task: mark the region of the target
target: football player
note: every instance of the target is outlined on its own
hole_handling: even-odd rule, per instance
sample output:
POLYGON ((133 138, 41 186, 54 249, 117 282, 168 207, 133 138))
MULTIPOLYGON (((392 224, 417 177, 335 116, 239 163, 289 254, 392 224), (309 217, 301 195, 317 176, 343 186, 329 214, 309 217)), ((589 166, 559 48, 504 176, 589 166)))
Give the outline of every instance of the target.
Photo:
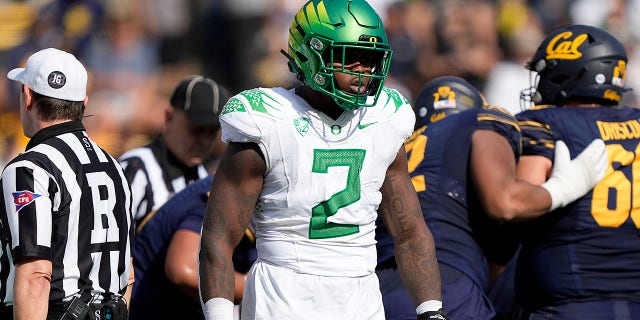
POLYGON ((441 309, 439 276, 431 234, 422 217, 418 200, 409 178, 403 141, 411 134, 415 120, 410 103, 397 91, 384 86, 392 53, 380 17, 365 0, 313 0, 306 3, 294 17, 289 30, 288 56, 290 68, 303 84, 292 89, 276 88, 261 88, 244 91, 230 99, 221 113, 222 137, 228 145, 213 182, 203 226, 200 256, 200 288, 206 319, 230 319, 234 282, 231 255, 252 215, 256 226, 258 258, 248 274, 242 304, 242 319, 384 319, 384 311, 376 273, 375 221, 379 213, 393 237, 399 269, 413 300, 418 319, 446 319, 441 309))
MULTIPOLYGON (((132 253, 134 259, 135 281, 131 298, 130 319, 203 319, 203 312, 199 302, 197 268, 197 254, 199 249, 201 228, 206 204, 209 196, 209 190, 214 177, 211 175, 188 185, 160 207, 138 232, 132 253)), ((234 303, 241 301, 243 292, 244 276, 256 258, 253 228, 248 228, 239 245, 234 249, 233 258, 236 284, 234 303)))
MULTIPOLYGON (((524 227, 523 244, 516 269, 516 293, 521 304, 533 313, 531 319, 640 319, 640 196, 636 202, 640 176, 640 109, 619 106, 625 87, 627 55, 623 46, 613 35, 599 28, 582 25, 565 25, 548 34, 526 67, 533 72, 537 81, 521 95, 526 101, 533 102, 535 106, 517 116, 523 132, 523 154, 517 169, 521 177, 537 184, 544 182, 551 172, 551 166, 558 165, 558 147, 554 148, 554 141, 564 140, 571 154, 577 154, 594 139, 603 139, 608 153, 608 162, 605 176, 591 191, 570 205, 534 221, 524 227)), ((553 189, 554 194, 566 192, 562 189, 553 189)))
MULTIPOLYGON (((486 292, 489 281, 489 261, 504 266, 513 254, 518 245, 500 223, 535 218, 586 193, 604 173, 606 154, 602 141, 597 141, 581 156, 572 162, 566 153, 559 154, 566 163, 554 167, 554 175, 543 188, 516 178, 516 164, 521 148, 520 128, 514 117, 505 110, 486 104, 481 93, 465 80, 458 77, 441 77, 428 82, 420 93, 414 105, 418 125, 416 131, 406 143, 408 154, 408 168, 415 188, 418 193, 424 218, 433 234, 442 282, 443 307, 453 319, 492 319, 496 314, 486 292), (572 189, 572 194, 552 194, 549 190, 553 187, 572 189), (573 175, 585 175, 583 184, 573 179, 573 175)), ((389 319, 400 319, 397 301, 387 301, 389 319)), ((382 245, 384 235, 381 231, 378 237, 382 245)), ((393 277, 388 275, 381 280, 393 277)))

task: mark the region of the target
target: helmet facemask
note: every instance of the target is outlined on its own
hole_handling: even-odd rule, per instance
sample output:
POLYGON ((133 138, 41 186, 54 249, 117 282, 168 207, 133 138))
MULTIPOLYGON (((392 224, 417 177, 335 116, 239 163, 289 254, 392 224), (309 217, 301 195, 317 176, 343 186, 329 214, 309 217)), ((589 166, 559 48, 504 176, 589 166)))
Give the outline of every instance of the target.
POLYGON ((520 91, 520 110, 524 111, 532 107, 541 101, 541 97, 537 90, 537 87, 540 77, 538 73, 534 71, 529 71, 529 87, 520 91))
POLYGON ((309 85, 316 90, 320 91, 333 97, 337 105, 346 110, 352 110, 362 106, 366 107, 375 105, 387 76, 392 53, 390 49, 384 49, 356 44, 349 44, 331 43, 328 49, 320 55, 321 67, 309 85), (342 73, 356 77, 355 81, 351 84, 352 90, 340 88, 334 73, 342 73))

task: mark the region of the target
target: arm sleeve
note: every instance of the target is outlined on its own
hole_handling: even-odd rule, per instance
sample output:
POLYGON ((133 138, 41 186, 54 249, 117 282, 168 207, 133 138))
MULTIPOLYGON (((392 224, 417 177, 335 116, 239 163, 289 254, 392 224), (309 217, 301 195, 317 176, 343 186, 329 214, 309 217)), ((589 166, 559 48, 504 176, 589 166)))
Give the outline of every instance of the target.
POLYGON ((2 185, 6 216, 11 238, 11 246, 14 263, 24 257, 34 257, 51 260, 52 256, 51 246, 53 214, 57 210, 53 207, 60 202, 58 185, 50 174, 30 161, 17 161, 8 166, 2 174, 2 185))
POLYGON ((519 157, 522 151, 522 147, 521 140, 522 136, 521 129, 516 119, 508 112, 498 107, 489 106, 484 108, 483 112, 478 113, 478 128, 480 129, 491 130, 497 132, 507 139, 515 155, 519 157))
POLYGON ((523 142, 523 148, 522 155, 538 155, 543 156, 553 161, 554 159, 554 154, 555 142, 557 139, 554 133, 544 120, 535 117, 533 113, 525 111, 516 116, 519 124, 522 129, 523 142))

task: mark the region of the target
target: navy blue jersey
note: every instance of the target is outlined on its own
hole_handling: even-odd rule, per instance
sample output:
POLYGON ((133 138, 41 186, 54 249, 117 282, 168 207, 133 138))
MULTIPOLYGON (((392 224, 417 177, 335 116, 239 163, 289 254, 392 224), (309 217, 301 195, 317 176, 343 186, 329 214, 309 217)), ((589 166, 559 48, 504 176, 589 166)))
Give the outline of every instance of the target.
MULTIPOLYGON (((165 262, 168 248, 174 234, 179 230, 185 229, 200 233, 206 205, 213 176, 208 176, 189 185, 164 204, 144 226, 135 241, 133 253, 135 273, 135 282, 131 300, 131 319, 203 319, 200 303, 182 292, 178 287, 169 282, 165 274, 165 262)), ((234 265, 236 270, 243 273, 247 272, 257 256, 252 233, 248 232, 243 238, 234 253, 234 265)))
POLYGON ((523 155, 540 155, 553 160, 555 140, 564 140, 574 158, 594 139, 599 138, 604 140, 608 152, 609 166, 603 179, 591 192, 569 205, 523 225, 523 247, 519 258, 516 279, 516 292, 523 305, 530 308, 560 304, 568 301, 622 298, 640 301, 640 110, 632 108, 592 107, 564 107, 540 106, 516 115, 523 130, 523 155))
POLYGON ((470 109, 447 117, 424 129, 419 129, 406 143, 410 176, 418 194, 425 219, 434 237, 438 261, 458 269, 467 275, 483 289, 487 284, 487 267, 485 255, 506 263, 512 251, 504 254, 494 249, 499 235, 499 225, 491 220, 482 210, 470 179, 469 164, 472 134, 477 130, 492 130, 502 135, 509 142, 516 157, 520 154, 521 142, 520 130, 515 119, 504 110, 494 107, 485 107, 470 109))

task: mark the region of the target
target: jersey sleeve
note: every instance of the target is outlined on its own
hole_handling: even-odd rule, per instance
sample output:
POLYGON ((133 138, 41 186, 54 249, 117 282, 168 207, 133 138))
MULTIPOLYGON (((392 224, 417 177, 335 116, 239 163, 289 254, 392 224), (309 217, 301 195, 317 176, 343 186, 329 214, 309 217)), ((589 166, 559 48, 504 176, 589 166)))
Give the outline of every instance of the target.
POLYGON ((150 199, 152 196, 148 187, 150 183, 143 161, 138 157, 133 156, 129 157, 124 157, 119 159, 119 163, 123 168, 124 175, 130 186, 132 198, 132 214, 135 221, 140 221, 152 210, 151 205, 146 199, 150 199))
POLYGON ((477 119, 478 125, 478 129, 491 130, 497 132, 507 139, 515 155, 518 156, 522 153, 522 143, 521 145, 522 134, 521 129, 515 117, 505 110, 501 108, 493 106, 483 107, 482 111, 478 113, 477 119))
POLYGON ((250 142, 259 143, 262 139, 264 132, 260 127, 260 119, 256 119, 254 112, 254 108, 259 108, 260 101, 255 101, 252 97, 258 95, 258 89, 252 89, 240 93, 229 99, 222 111, 220 117, 222 132, 222 141, 226 143, 233 142, 250 142))
POLYGON ((539 113, 528 111, 524 111, 516 116, 519 124, 522 130, 523 142, 523 155, 538 155, 543 156, 553 161, 555 142, 556 138, 554 133, 544 119, 538 117, 539 113))
POLYGON ((256 143, 260 149, 269 170, 272 157, 269 146, 269 139, 276 130, 276 126, 280 124, 285 116, 282 111, 288 106, 282 106, 282 100, 278 101, 275 97, 258 88, 244 91, 232 97, 227 103, 221 112, 220 119, 222 134, 221 139, 226 143, 232 142, 247 143, 256 143))
POLYGON ((49 194, 57 194, 58 187, 48 172, 38 166, 33 162, 19 159, 7 166, 1 176, 4 205, 9 232, 14 263, 25 257, 33 257, 51 260, 52 256, 51 246, 53 217, 55 206, 59 205, 60 200, 49 194))
POLYGON ((403 141, 411 136, 416 121, 415 114, 409 100, 405 97, 397 90, 385 87, 383 91, 386 95, 382 95, 380 99, 388 99, 385 109, 396 124, 393 127, 400 131, 403 141))

